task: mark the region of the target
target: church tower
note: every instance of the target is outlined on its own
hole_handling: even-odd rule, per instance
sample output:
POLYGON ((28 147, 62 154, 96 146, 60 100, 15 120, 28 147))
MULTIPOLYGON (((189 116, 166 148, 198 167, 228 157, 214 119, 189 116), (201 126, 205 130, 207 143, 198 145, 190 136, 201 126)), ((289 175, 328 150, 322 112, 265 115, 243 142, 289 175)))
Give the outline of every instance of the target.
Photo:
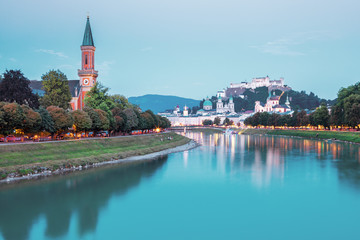
POLYGON ((96 84, 96 80, 98 75, 98 71, 95 71, 94 67, 95 65, 94 57, 95 53, 95 48, 92 34, 90 24, 89 17, 88 15, 82 44, 81 47, 82 57, 81 70, 78 70, 78 75, 80 79, 80 89, 78 101, 78 109, 83 109, 84 105, 84 99, 87 92, 89 92, 92 87, 96 84))

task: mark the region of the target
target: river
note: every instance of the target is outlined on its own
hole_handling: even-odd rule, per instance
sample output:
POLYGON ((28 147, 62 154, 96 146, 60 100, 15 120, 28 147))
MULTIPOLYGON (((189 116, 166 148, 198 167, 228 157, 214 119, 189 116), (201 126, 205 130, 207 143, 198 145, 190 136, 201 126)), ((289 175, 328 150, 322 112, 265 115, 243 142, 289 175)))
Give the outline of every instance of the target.
POLYGON ((188 133, 187 135, 203 145, 188 151, 172 154, 156 160, 124 165, 119 165, 89 170, 64 176, 51 177, 40 180, 0 186, 0 239, 158 239, 324 239, 360 239, 360 233, 358 229, 360 212, 360 149, 358 145, 284 137, 188 133))

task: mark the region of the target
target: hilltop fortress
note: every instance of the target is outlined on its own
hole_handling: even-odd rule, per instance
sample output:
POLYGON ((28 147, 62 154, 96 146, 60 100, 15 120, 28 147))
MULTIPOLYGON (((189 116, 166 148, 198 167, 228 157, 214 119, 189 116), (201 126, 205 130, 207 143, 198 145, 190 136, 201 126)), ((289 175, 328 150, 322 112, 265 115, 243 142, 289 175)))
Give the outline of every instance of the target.
POLYGON ((269 91, 275 90, 288 91, 292 89, 284 84, 284 78, 280 78, 279 80, 270 80, 269 76, 265 77, 253 78, 251 82, 231 83, 229 88, 221 90, 217 92, 217 97, 231 97, 229 96, 245 98, 244 97, 243 93, 247 90, 254 91, 254 89, 261 87, 268 87, 269 91))

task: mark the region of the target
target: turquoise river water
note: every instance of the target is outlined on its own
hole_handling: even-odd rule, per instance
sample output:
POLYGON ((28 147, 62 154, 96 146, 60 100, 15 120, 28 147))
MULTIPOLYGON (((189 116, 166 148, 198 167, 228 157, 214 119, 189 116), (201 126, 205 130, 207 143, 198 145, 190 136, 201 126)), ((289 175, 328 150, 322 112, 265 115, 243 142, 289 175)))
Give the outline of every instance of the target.
POLYGON ((188 151, 171 154, 159 159, 145 162, 94 169, 72 174, 23 183, 0 186, 0 239, 171 239, 303 239, 360 239, 360 149, 358 145, 282 137, 188 133, 188 136, 200 142, 202 146, 188 151))

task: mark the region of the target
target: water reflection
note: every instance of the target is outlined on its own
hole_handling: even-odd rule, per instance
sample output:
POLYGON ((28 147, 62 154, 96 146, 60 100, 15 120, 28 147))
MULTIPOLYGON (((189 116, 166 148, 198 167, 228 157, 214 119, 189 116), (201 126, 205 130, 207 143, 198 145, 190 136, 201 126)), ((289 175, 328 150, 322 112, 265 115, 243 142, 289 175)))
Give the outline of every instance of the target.
POLYGON ((205 146, 206 151, 211 150, 216 157, 212 165, 220 171, 232 174, 238 174, 250 170, 253 184, 259 186, 268 186, 273 178, 282 181, 286 174, 286 169, 288 164, 298 161, 308 161, 314 164, 314 161, 322 167, 334 167, 337 171, 338 177, 340 181, 353 186, 360 190, 360 149, 359 145, 332 141, 319 141, 315 140, 289 137, 266 136, 256 135, 252 136, 248 135, 235 135, 194 133, 188 132, 187 136, 199 142, 205 146))
POLYGON ((152 178, 150 177, 163 166, 168 157, 163 157, 157 160, 113 168, 107 169, 97 169, 91 172, 88 171, 64 178, 62 177, 48 181, 35 184, 30 184, 15 186, 9 189, 0 189, 0 231, 5 239, 27 239, 33 224, 40 216, 45 216, 47 224, 45 236, 50 237, 60 237, 64 235, 69 231, 70 221, 75 212, 79 216, 78 231, 81 236, 96 229, 100 210, 106 206, 110 198, 116 195, 121 195, 126 194, 128 190, 137 186, 145 179, 152 178))

